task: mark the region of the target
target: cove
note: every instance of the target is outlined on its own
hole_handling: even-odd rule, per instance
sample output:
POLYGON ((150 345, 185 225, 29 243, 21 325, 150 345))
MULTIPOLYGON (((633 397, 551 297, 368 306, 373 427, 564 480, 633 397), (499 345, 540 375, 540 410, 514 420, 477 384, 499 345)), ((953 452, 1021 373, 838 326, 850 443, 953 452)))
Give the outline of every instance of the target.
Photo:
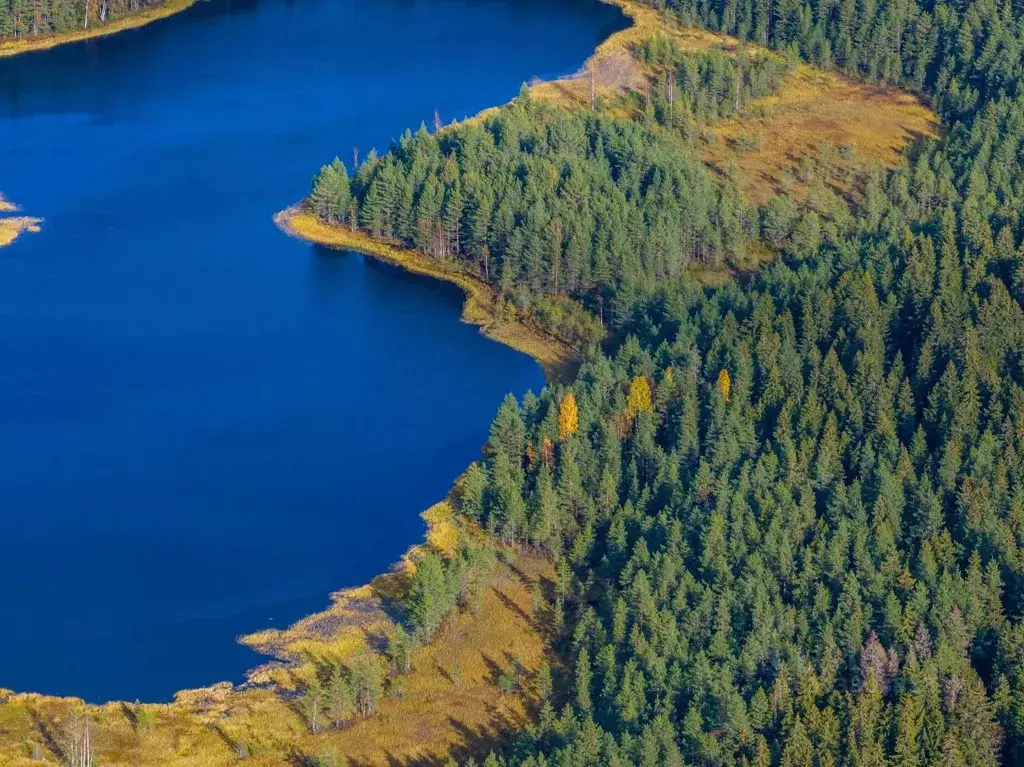
POLYGON ((261 658, 233 641, 238 634, 287 624, 324 605, 331 590, 368 581, 423 535, 419 512, 440 497, 478 452, 502 395, 544 386, 538 365, 459 322, 460 291, 354 255, 326 251, 282 236, 270 215, 306 194, 311 173, 336 154, 350 161, 353 147, 384 149, 405 127, 462 117, 514 97, 523 80, 572 72, 623 21, 617 9, 589 0, 373 0, 216 0, 131 32, 0 61, 0 192, 45 222, 40 234, 26 234, 0 255, 0 687, 104 700, 167 700, 179 689, 242 678, 261 658))

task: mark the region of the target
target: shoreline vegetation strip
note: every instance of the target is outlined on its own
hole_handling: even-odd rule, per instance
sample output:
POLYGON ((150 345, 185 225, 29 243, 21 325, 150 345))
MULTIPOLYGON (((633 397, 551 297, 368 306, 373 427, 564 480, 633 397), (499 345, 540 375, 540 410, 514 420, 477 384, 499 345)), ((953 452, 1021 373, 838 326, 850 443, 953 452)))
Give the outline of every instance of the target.
POLYGON ((188 9, 199 0, 166 0, 158 4, 104 24, 67 33, 15 39, 0 43, 0 59, 27 53, 47 50, 61 45, 85 41, 108 36, 144 26, 153 22, 169 17, 188 9))
MULTIPOLYGON (((570 381, 580 363, 580 354, 568 344, 539 328, 516 321, 506 321, 495 317, 495 295, 491 288, 468 273, 440 268, 434 260, 414 250, 398 247, 344 227, 327 225, 297 203, 274 215, 275 222, 285 234, 313 243, 342 250, 351 250, 392 264, 414 273, 453 283, 462 289, 466 296, 461 318, 468 323, 479 325, 484 336, 534 357, 549 380, 570 381)), ((370 583, 339 590, 331 595, 331 604, 325 609, 299 619, 287 629, 259 632, 239 637, 238 641, 258 651, 270 654, 273 661, 287 660, 282 651, 291 632, 334 610, 347 608, 353 601, 378 599, 375 595, 382 584, 393 585, 395 574, 407 573, 421 553, 431 547, 443 549, 445 540, 461 534, 450 520, 440 519, 440 510, 448 507, 443 500, 422 513, 426 526, 424 540, 409 547, 391 572, 377 575, 370 583)), ((0 58, 136 28, 186 9, 198 0, 170 0, 159 7, 114 24, 79 34, 0 44, 0 58)), ((211 695, 222 698, 235 688, 230 682, 214 682, 204 687, 179 690, 171 703, 154 705, 189 706, 199 699, 211 695)), ((611 46, 618 46, 623 37, 636 28, 638 7, 627 0, 600 0, 620 8, 631 24, 599 44, 587 62, 611 46)), ((7 691, 0 686, 0 692, 28 701, 69 700, 75 696, 53 696, 30 692, 7 691)), ((268 663, 249 670, 245 685, 266 681, 268 663)), ((96 710, 122 705, 122 700, 88 705, 96 710)), ((361 627, 353 627, 351 631, 363 632, 361 627)), ((482 110, 478 117, 495 108, 482 110)))
POLYGON ((402 268, 412 273, 452 283, 460 288, 465 296, 462 314, 463 321, 480 327, 482 334, 491 339, 530 356, 542 367, 548 380, 565 382, 571 380, 580 362, 580 354, 563 340, 533 324, 516 319, 504 319, 494 290, 480 279, 452 263, 440 262, 417 251, 342 226, 325 223, 299 204, 288 208, 274 216, 274 221, 286 234, 308 242, 340 250, 350 250, 402 268))
MULTIPOLYGON (((497 316, 496 297, 491 286, 453 264, 443 264, 423 254, 338 225, 326 224, 299 203, 276 214, 273 221, 286 234, 318 245, 361 253, 415 273, 455 284, 465 293, 462 320, 479 326, 485 336, 534 357, 550 381, 570 381, 580 363, 579 351, 538 327, 518 320, 506 320, 497 316)), ((410 547, 390 573, 380 574, 369 583, 333 592, 329 607, 299 619, 287 629, 259 632, 238 638, 240 642, 279 660, 286 659, 285 640, 302 626, 360 600, 375 600, 381 584, 394 584, 393 576, 405 572, 426 549, 437 546, 437 511, 447 504, 443 501, 422 513, 427 525, 423 541, 410 547)), ((596 62, 621 53, 640 38, 660 32, 665 21, 653 10, 628 0, 600 0, 619 8, 629 23, 598 44, 577 73, 553 80, 534 81, 530 87, 532 95, 559 103, 578 100, 577 90, 588 87, 580 74, 596 62)), ((136 28, 187 9, 198 0, 169 0, 157 6, 104 26, 65 35, 0 43, 0 58, 102 36, 136 28)), ((221 696, 233 686, 222 681, 204 687, 179 691, 170 706, 182 705, 213 692, 221 696)), ((698 28, 682 30, 697 48, 723 39, 713 33, 698 28)), ((254 668, 247 675, 248 683, 260 683, 270 663, 254 668)), ((19 698, 39 700, 69 698, 27 692, 14 694, 19 698)), ((496 104, 460 122, 470 122, 484 118, 501 107, 496 104)), ((449 523, 440 524, 445 535, 452 534, 449 523)), ((98 710, 118 702, 96 705, 98 710)))

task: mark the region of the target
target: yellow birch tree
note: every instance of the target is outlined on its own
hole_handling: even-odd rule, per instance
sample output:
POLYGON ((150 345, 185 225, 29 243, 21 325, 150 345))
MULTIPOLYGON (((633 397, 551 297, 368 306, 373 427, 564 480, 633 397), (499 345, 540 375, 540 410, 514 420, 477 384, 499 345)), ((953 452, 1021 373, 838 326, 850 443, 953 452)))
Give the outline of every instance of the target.
POLYGON ((559 435, 560 441, 564 441, 571 435, 576 433, 579 427, 577 404, 573 393, 569 392, 561 401, 559 409, 559 435))
POLYGON ((731 390, 731 379, 727 369, 721 369, 717 381, 717 387, 724 400, 728 402, 730 398, 731 390))
POLYGON ((652 395, 650 385, 646 376, 635 376, 631 382, 627 400, 626 410, 631 418, 642 412, 650 412, 652 409, 652 395))

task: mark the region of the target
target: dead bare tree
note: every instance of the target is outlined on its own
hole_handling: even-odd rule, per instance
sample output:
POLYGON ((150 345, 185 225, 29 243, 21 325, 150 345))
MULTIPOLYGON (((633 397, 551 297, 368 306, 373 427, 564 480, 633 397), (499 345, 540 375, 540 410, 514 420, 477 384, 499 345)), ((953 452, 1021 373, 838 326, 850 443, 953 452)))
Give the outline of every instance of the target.
POLYGON ((95 767, 95 759, 92 740, 92 722, 88 712, 80 711, 74 714, 65 732, 66 745, 64 749, 64 755, 68 767, 95 767))
POLYGON ((669 124, 674 125, 674 105, 675 83, 675 71, 671 67, 668 71, 667 86, 667 97, 669 105, 669 124))

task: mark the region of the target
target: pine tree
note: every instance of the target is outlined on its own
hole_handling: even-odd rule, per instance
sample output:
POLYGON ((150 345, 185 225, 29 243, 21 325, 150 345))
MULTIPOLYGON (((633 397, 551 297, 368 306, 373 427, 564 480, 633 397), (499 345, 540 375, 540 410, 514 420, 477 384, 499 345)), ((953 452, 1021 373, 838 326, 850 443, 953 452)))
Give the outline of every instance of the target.
POLYGON ((336 664, 332 667, 330 680, 326 692, 326 713, 335 728, 340 728, 354 715, 354 702, 352 688, 341 664, 336 664))
POLYGON ((320 732, 323 728, 325 693, 319 678, 315 678, 305 688, 301 701, 302 710, 309 730, 315 734, 320 732))
POLYGON ((374 713, 383 695, 384 681, 381 666, 375 657, 369 654, 365 654, 358 657, 352 670, 352 686, 356 708, 363 717, 368 717, 374 713))
POLYGON ((433 553, 429 553, 416 565, 409 591, 408 606, 410 619, 418 635, 423 638, 429 638, 439 626, 446 615, 450 605, 443 562, 439 556, 433 553))
POLYGON ((588 714, 592 708, 590 685, 592 677, 588 649, 582 648, 579 653, 576 660, 574 690, 575 688, 575 702, 580 711, 588 714))
POLYGON ((405 674, 411 672, 411 661, 413 646, 413 639, 400 624, 388 642, 388 653, 391 663, 393 672, 397 674, 405 674))

